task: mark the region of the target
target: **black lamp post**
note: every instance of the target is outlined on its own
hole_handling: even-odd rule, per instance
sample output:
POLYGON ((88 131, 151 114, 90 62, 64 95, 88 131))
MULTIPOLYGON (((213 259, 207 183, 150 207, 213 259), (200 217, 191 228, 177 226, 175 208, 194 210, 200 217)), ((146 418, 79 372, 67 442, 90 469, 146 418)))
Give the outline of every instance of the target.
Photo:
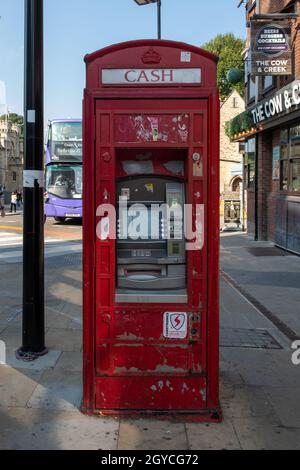
POLYGON ((153 3, 157 3, 157 8, 158 26, 158 39, 161 39, 161 14, 162 0, 135 0, 136 3, 140 6, 147 5, 153 3))
POLYGON ((17 358, 25 360, 33 360, 47 353, 45 344, 44 295, 44 163, 44 105, 43 88, 44 84, 43 61, 43 0, 25 0, 25 90, 24 113, 24 181, 23 185, 24 201, 23 259, 23 307, 22 346, 17 352, 17 358))

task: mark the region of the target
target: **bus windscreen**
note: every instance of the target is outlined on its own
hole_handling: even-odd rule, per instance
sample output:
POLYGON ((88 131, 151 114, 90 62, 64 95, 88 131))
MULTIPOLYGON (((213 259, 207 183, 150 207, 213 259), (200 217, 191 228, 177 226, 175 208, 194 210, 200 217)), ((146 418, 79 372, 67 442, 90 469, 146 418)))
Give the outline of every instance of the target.
POLYGON ((54 165, 48 165, 46 172, 46 188, 48 193, 53 195, 62 199, 82 199, 82 166, 78 165, 56 164, 54 165))
POLYGON ((64 162, 71 161, 82 162, 82 122, 53 122, 51 130, 51 140, 50 138, 51 146, 50 150, 51 154, 51 162, 64 162))

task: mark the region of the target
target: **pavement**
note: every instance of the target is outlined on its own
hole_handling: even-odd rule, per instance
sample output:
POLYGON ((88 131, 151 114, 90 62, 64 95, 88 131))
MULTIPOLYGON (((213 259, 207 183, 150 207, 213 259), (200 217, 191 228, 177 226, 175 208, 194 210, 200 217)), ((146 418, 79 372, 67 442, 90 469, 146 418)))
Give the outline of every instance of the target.
POLYGON ((281 249, 274 247, 273 242, 255 242, 245 234, 223 234, 221 241, 221 247, 222 269, 228 281, 235 280, 235 285, 244 291, 247 296, 258 304, 270 318, 275 317, 275 322, 291 337, 300 338, 300 310, 299 306, 300 276, 300 257, 281 249))
POLYGON ((81 375, 82 367, 82 313, 81 248, 80 242, 54 244, 52 252, 46 256, 46 343, 50 350, 49 354, 33 363, 17 362, 14 353, 21 343, 21 261, 17 256, 2 258, 8 247, 0 248, 0 338, 5 344, 6 364, 0 366, 0 449, 33 450, 149 450, 264 449, 300 449, 300 409, 298 401, 300 386, 300 367, 292 364, 291 332, 298 333, 300 313, 294 306, 300 302, 300 258, 293 256, 255 256, 248 250, 253 247, 272 248, 269 244, 255 244, 243 234, 224 234, 222 238, 221 315, 221 398, 224 420, 221 424, 205 424, 140 419, 135 420, 84 416, 79 410, 82 393, 81 375), (284 324, 274 319, 278 317, 284 324))
POLYGON ((18 207, 16 212, 10 212, 10 205, 5 205, 5 216, 18 216, 22 215, 23 212, 22 209, 18 209, 18 207))

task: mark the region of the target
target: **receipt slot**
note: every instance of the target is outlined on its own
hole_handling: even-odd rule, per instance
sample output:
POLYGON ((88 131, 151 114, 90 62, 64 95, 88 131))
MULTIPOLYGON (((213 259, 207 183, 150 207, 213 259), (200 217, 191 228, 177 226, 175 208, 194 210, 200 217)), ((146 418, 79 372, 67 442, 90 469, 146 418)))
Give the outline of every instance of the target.
POLYGON ((219 390, 219 286, 219 99, 216 83, 217 57, 203 50, 179 42, 148 40, 118 44, 86 56, 87 80, 84 98, 84 213, 83 222, 84 268, 83 292, 84 302, 84 392, 82 411, 89 414, 170 417, 199 421, 220 421, 219 390))

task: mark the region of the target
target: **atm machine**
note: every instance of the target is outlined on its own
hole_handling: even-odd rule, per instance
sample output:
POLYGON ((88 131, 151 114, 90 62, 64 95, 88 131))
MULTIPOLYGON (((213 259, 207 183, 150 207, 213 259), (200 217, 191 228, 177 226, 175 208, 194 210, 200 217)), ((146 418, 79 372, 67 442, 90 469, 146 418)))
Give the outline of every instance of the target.
POLYGON ((184 212, 185 192, 184 183, 172 178, 139 176, 121 179, 117 185, 118 215, 118 236, 116 249, 117 257, 117 271, 116 302, 124 302, 167 303, 172 302, 187 303, 186 276, 186 261, 184 231, 184 212), (133 222, 136 217, 140 218, 140 233, 130 233, 130 226, 136 227, 133 222))

